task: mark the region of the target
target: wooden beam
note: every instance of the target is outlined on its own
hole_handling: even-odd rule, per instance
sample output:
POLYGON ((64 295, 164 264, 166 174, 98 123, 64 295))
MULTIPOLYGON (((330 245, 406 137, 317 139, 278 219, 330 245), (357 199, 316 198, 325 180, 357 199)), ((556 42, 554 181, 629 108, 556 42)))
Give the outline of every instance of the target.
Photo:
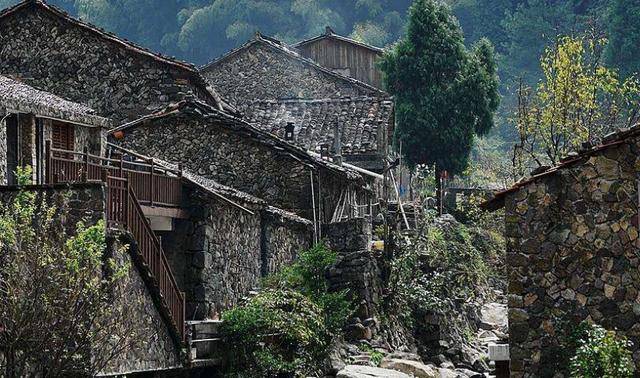
POLYGON ((166 217, 180 219, 188 219, 190 215, 189 215, 187 211, 181 208, 156 207, 146 206, 141 205, 142 210, 145 216, 149 216, 166 217))

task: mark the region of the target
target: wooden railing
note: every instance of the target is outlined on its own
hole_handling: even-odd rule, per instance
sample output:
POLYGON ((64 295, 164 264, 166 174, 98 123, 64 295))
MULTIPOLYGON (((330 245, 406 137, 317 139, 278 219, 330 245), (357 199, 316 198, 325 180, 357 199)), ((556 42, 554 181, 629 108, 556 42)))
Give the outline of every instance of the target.
POLYGON ((159 165, 152 159, 120 151, 118 159, 108 158, 90 154, 86 149, 82 152, 71 151, 52 148, 49 141, 46 142, 47 172, 46 182, 50 183, 63 182, 77 182, 91 180, 104 180, 104 172, 107 176, 125 178, 133 188, 141 204, 151 206, 176 207, 181 206, 181 170, 173 170, 165 168, 159 165))
POLYGON ((120 226, 131 232, 138 245, 138 250, 141 260, 149 270, 156 284, 162 300, 181 339, 185 341, 185 295, 179 288, 158 238, 153 231, 147 219, 144 215, 138 193, 151 205, 179 206, 181 199, 181 187, 180 178, 162 174, 153 163, 146 165, 138 162, 110 159, 77 152, 53 149, 47 141, 47 172, 46 177, 47 183, 66 182, 81 182, 89 180, 100 180, 106 183, 107 192, 106 207, 106 216, 109 227, 120 226), (150 168, 148 171, 131 169, 132 165, 150 168), (75 156, 82 156, 79 161, 75 156))
POLYGON ((138 248, 141 258, 148 267, 156 281, 157 287, 177 329, 178 329, 181 339, 185 341, 185 293, 181 292, 176 281, 161 245, 160 241, 151 228, 142 210, 132 187, 128 187, 126 206, 124 206, 126 218, 126 224, 127 228, 132 234, 138 244, 138 248))

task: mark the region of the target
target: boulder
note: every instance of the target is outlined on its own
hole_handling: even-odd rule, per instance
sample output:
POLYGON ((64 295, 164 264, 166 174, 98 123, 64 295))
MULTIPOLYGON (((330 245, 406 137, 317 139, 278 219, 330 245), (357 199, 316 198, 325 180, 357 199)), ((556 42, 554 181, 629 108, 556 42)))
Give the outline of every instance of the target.
POLYGON ((336 378, 411 378, 411 376, 401 372, 387 369, 368 366, 348 365, 337 373, 336 378))
POLYGON ((431 365, 426 365, 422 363, 417 361, 397 359, 384 359, 381 363, 380 367, 393 370, 399 371, 410 375, 419 378, 439 378, 439 374, 438 370, 435 366, 431 365))

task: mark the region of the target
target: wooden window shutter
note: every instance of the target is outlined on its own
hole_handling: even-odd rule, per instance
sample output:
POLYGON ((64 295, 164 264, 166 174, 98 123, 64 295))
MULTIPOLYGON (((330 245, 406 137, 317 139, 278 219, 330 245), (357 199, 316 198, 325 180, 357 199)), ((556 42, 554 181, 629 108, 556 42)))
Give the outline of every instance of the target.
POLYGON ((53 122, 52 127, 52 147, 56 149, 74 150, 74 129, 73 125, 57 122, 53 122))

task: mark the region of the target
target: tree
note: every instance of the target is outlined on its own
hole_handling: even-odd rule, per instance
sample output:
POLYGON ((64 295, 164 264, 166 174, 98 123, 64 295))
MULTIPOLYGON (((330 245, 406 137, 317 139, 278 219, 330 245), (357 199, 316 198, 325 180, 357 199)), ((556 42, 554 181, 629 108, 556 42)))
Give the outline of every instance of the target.
MULTIPOLYGON (((124 297, 127 289, 122 279, 128 272, 127 264, 118 263, 116 257, 105 258, 106 245, 104 221, 89 227, 80 222, 73 230, 65 231, 67 227, 57 220, 69 217, 68 209, 59 211, 54 204, 38 197, 34 191, 20 190, 12 202, 0 207, 0 375, 9 378, 29 376, 94 376, 119 355, 138 345, 137 329, 131 325, 128 308, 112 305, 115 298, 124 297)), ((22 184, 31 178, 31 170, 19 170, 18 177, 22 184)))
POLYGON ((547 48, 540 62, 543 78, 535 90, 522 84, 518 92, 518 106, 515 119, 520 138, 519 142, 515 147, 513 163, 520 175, 533 166, 555 165, 571 151, 579 150, 583 142, 594 143, 602 136, 621 127, 629 127, 639 119, 635 104, 640 96, 640 85, 634 77, 622 81, 616 71, 605 66, 601 58, 602 52, 607 40, 589 35, 579 37, 560 37, 554 47, 547 48))
POLYGON ((397 120, 396 137, 401 144, 404 156, 411 168, 421 164, 435 165, 437 175, 446 170, 453 174, 458 174, 464 171, 469 161, 469 153, 473 145, 474 135, 484 135, 492 128, 494 113, 499 104, 498 83, 493 47, 488 40, 482 39, 469 51, 465 47, 461 29, 446 6, 435 0, 416 0, 410 9, 407 34, 394 48, 383 57, 381 67, 385 75, 385 84, 389 92, 395 96, 397 120))
POLYGON ((611 5, 608 22, 608 33, 610 41, 606 52, 608 63, 620 68, 621 76, 626 77, 631 74, 640 72, 640 52, 637 47, 640 43, 640 1, 636 0, 614 0, 611 5))

